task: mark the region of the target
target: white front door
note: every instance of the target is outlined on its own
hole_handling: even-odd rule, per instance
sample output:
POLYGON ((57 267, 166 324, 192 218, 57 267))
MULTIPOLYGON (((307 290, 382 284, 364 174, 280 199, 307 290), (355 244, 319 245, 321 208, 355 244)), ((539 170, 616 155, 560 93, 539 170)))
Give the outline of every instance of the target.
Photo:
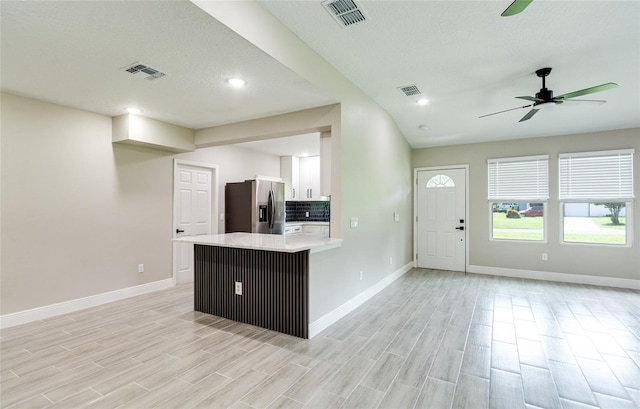
MULTIPOLYGON (((174 237, 212 234, 212 178, 214 169, 186 164, 177 162, 175 167, 174 184, 174 237)), ((193 244, 174 244, 174 277, 177 284, 193 281, 193 244)))
POLYGON ((457 271, 465 271, 466 248, 466 171, 463 167, 450 169, 424 170, 417 172, 417 193, 416 208, 417 220, 416 227, 417 267, 457 271))

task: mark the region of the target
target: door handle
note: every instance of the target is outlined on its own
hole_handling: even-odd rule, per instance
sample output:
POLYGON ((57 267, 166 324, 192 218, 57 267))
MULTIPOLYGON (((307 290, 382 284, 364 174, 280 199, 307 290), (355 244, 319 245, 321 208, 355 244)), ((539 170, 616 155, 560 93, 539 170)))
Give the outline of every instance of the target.
POLYGON ((176 230, 176 234, 183 233, 184 231, 185 230, 177 229, 176 230))
POLYGON ((464 230, 464 226, 459 226, 461 227, 457 227, 454 229, 459 230, 463 231, 464 230))
POLYGON ((295 198, 296 196, 296 189, 294 188, 292 188, 292 198, 295 198))
POLYGON ((275 209, 274 202, 274 197, 273 192, 271 189, 269 192, 268 199, 267 214, 268 228, 273 228, 274 220, 275 209))

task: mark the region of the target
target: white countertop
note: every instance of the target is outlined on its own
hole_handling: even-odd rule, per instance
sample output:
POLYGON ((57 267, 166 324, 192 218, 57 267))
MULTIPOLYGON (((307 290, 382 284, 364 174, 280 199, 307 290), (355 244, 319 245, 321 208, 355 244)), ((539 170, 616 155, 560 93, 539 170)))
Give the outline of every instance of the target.
POLYGON ((292 235, 288 236, 252 233, 232 233, 228 234, 189 236, 173 239, 173 241, 178 242, 225 247, 239 248, 285 252, 296 252, 308 250, 312 253, 324 251, 342 246, 343 239, 303 235, 292 235))

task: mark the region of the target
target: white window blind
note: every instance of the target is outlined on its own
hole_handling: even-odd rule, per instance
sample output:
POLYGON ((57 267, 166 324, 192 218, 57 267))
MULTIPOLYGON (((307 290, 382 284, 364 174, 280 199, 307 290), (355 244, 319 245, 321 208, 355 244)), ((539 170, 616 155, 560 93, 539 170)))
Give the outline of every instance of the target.
POLYGON ((548 155, 536 156, 512 158, 488 159, 488 199, 491 201, 528 201, 545 202, 549 199, 548 178, 548 155))
POLYGON ((633 185, 633 159, 634 149, 629 150, 559 154, 559 200, 564 201, 615 201, 622 202, 631 200, 634 196, 633 185))

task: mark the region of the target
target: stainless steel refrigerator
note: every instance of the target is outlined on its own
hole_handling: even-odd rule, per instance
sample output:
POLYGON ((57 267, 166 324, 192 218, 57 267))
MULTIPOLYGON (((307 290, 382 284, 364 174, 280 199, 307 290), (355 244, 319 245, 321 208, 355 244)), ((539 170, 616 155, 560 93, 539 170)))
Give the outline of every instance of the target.
POLYGON ((284 234, 285 218, 285 211, 284 182, 274 181, 263 179, 258 179, 235 183, 227 183, 225 187, 225 233, 240 232, 275 234, 284 234))

